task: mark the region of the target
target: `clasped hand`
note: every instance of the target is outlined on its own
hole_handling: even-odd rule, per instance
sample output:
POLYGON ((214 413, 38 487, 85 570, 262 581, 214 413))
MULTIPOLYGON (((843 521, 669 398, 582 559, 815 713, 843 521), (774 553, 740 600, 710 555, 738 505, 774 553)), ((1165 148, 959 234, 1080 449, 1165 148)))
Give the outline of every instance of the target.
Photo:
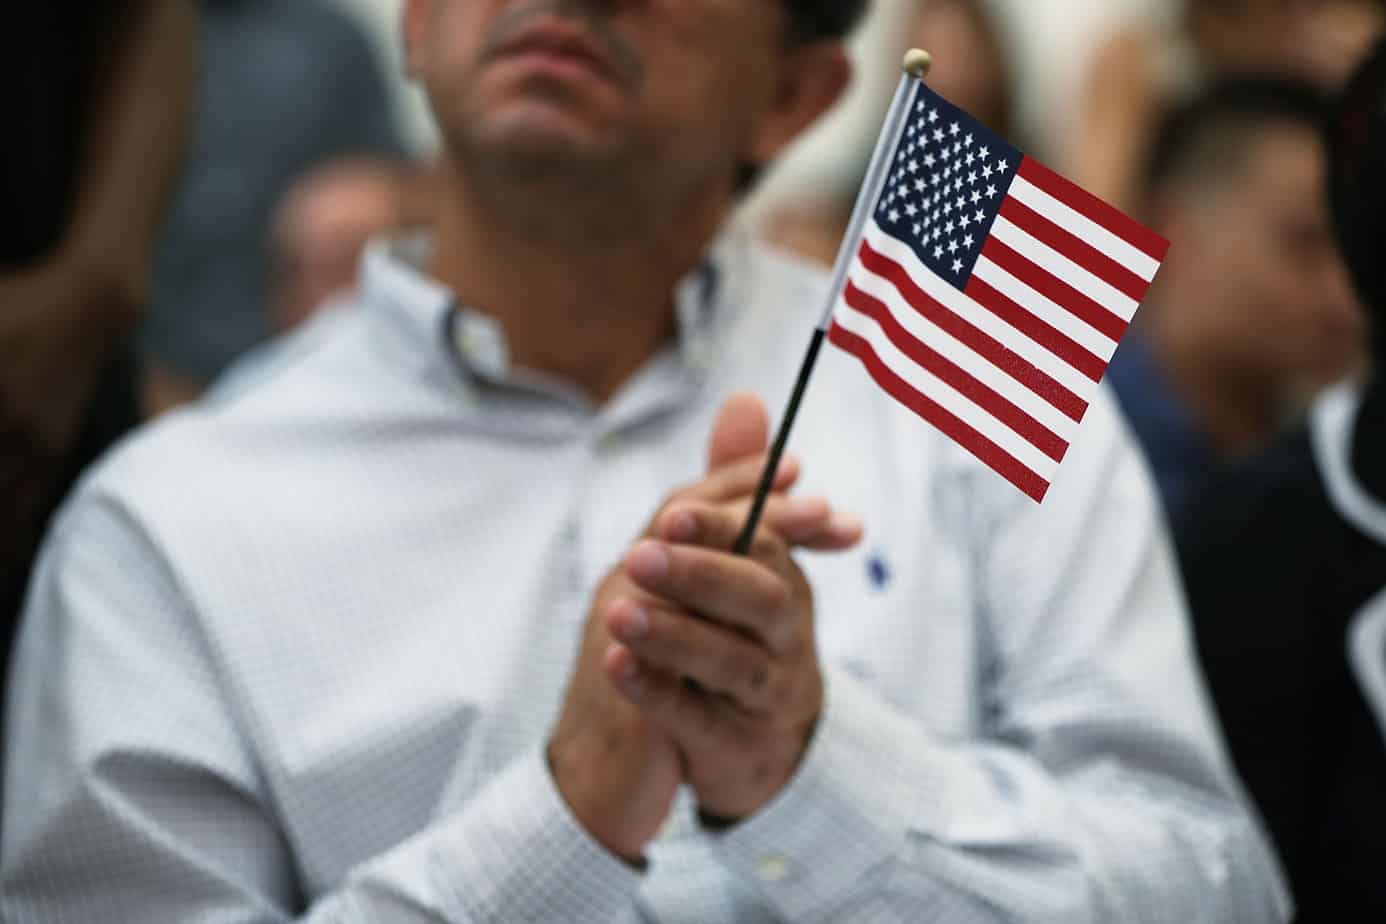
POLYGON ((812 587, 790 553, 794 547, 837 552, 857 545, 863 531, 857 519, 835 512, 825 499, 788 496, 800 470, 792 458, 781 466, 749 555, 737 557, 731 550, 746 518, 764 457, 768 416, 757 400, 742 395, 728 401, 714 429, 707 477, 671 496, 599 591, 589 620, 588 635, 549 754, 559 786, 588 830, 624 856, 637 857, 664 819, 679 781, 691 785, 703 813, 729 822, 749 816, 771 801, 794 774, 808 745, 823 704, 823 684, 816 649, 812 587), (604 675, 605 694, 591 689, 594 668, 604 675), (605 762, 605 767, 578 767, 579 760, 605 762))

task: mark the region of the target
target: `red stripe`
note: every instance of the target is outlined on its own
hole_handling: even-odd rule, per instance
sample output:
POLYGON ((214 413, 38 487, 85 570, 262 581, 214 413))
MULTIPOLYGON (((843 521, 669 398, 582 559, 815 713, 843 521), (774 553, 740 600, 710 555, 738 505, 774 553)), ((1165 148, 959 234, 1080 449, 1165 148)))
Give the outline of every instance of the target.
POLYGON ((862 291, 849 282, 844 295, 845 302, 851 308, 875 321, 894 345, 909 358, 1003 423, 1054 461, 1062 462, 1068 444, 1002 395, 916 338, 901 325, 885 304, 862 291))
POLYGON ((974 274, 966 285, 965 294, 976 303, 1008 323, 1094 382, 1100 382, 1108 364, 1075 341, 1020 306, 974 274))
POLYGON ((1025 156, 1018 170, 1018 174, 1037 187, 1118 236, 1157 261, 1163 261, 1170 246, 1168 241, 1110 205, 1031 158, 1025 156))
MULTIPOLYGON (((931 297, 916 284, 904 268, 863 241, 857 258, 864 268, 891 283, 907 303, 927 319, 1041 397, 1072 420, 1081 422, 1088 406, 1085 401, 1030 362, 931 297)), ((1039 342, 1057 356, 1087 374, 1086 360, 1078 354, 1087 352, 1075 343, 1067 352, 1078 358, 1077 362, 1065 355, 1059 341, 1068 339, 1050 328, 1052 344, 994 309, 990 309, 1019 330, 1039 342)), ((1026 312, 1016 310, 1017 320, 1030 321, 1029 327, 1047 327, 1026 312)), ((1094 381, 1100 381, 1103 364, 1095 357, 1085 354, 1099 366, 1094 381)))
POLYGON ((1045 244, 1139 304, 1151 284, 1107 255, 1013 197, 1007 197, 999 213, 1029 235, 1045 244))
POLYGON ((993 236, 983 244, 982 254, 1008 273, 1058 306, 1083 321, 1115 342, 1119 342, 1130 323, 1074 287, 1053 275, 993 236))
POLYGON ((877 357, 868 342, 834 323, 830 329, 828 339, 837 346, 857 357, 866 367, 873 379, 895 399, 941 431, 1037 502, 1043 501, 1049 485, 1042 478, 973 428, 916 390, 897 375, 877 357))

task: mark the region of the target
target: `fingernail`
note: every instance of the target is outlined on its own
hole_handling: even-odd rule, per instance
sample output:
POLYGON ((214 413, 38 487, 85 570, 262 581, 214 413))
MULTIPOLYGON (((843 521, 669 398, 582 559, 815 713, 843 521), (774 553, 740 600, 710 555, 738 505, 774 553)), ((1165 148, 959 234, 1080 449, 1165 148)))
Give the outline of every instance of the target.
POLYGON ((777 470, 777 474, 782 475, 796 468, 800 465, 800 459, 796 454, 788 453, 782 456, 780 464, 777 470))
POLYGON ((690 512, 680 512, 669 519, 666 528, 666 536, 670 541, 683 542, 692 542, 698 537, 698 519, 690 512))
POLYGON ((639 580, 650 581, 662 579, 669 571, 671 562, 667 551, 660 543, 646 541, 637 545, 629 555, 628 566, 633 576, 639 580))
POLYGON ((650 628, 650 620, 648 612, 642 607, 635 604, 631 604, 623 609, 618 619, 617 627, 621 636, 632 640, 644 638, 648 635, 650 628))
POLYGON ((838 511, 833 513, 829 520, 829 531, 840 533, 864 532, 864 522, 860 516, 846 512, 838 511))
POLYGON ((828 512, 829 504, 824 498, 808 496, 796 496, 788 499, 787 503, 788 513, 793 516, 807 518, 821 516, 828 512))

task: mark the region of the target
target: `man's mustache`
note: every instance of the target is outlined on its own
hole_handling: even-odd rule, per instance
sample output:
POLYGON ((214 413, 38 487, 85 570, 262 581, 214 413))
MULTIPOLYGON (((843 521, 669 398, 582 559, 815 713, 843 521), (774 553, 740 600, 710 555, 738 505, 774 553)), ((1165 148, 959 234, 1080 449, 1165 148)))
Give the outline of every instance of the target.
POLYGON ((632 89, 640 85, 644 75, 644 63, 638 51, 612 30, 607 22, 592 7, 590 0, 534 0, 506 12, 489 28, 483 50, 483 59, 488 59, 529 25, 535 19, 548 16, 566 19, 582 27, 587 34, 600 45, 604 54, 622 85, 632 89))

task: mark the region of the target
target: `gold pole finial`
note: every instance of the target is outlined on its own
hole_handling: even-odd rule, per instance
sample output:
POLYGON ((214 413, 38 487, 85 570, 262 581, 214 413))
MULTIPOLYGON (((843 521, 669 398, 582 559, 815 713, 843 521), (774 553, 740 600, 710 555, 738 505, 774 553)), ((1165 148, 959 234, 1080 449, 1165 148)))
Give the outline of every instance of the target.
POLYGON ((902 66, 904 71, 914 78, 922 80, 926 77, 932 65, 932 56, 926 51, 917 48, 913 48, 905 53, 902 66))

